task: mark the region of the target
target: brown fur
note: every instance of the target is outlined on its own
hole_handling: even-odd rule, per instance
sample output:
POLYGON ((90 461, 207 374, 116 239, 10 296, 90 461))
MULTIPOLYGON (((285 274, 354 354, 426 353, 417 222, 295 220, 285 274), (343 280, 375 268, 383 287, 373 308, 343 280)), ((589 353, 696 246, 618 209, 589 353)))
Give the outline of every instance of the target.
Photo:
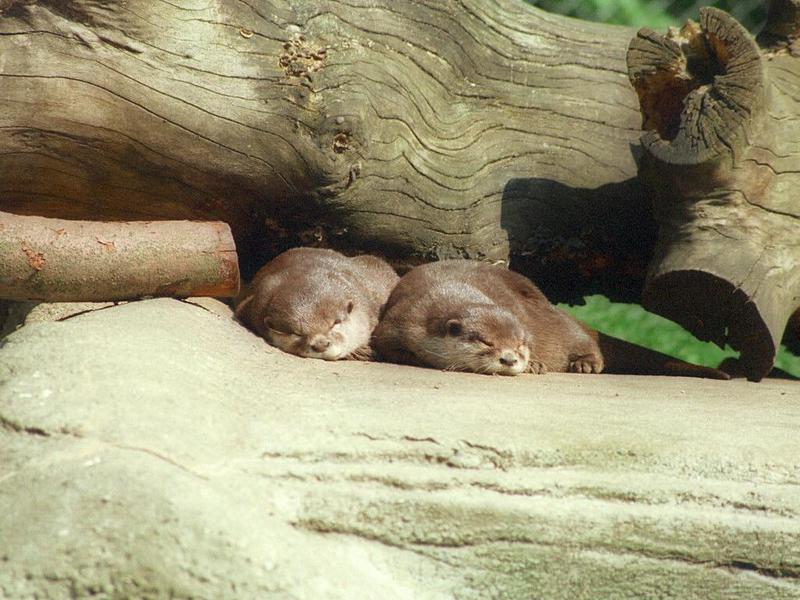
POLYGON ((330 249, 308 248, 295 248, 282 253, 260 269, 252 281, 236 301, 236 314, 243 322, 273 345, 293 354, 332 360, 340 358, 368 359, 371 355, 368 338, 378 321, 381 310, 398 278, 392 268, 381 259, 371 256, 347 257, 330 249))
POLYGON ((501 266, 466 260, 448 260, 415 267, 400 280, 388 300, 384 316, 373 334, 373 346, 381 357, 389 361, 462 370, 513 375, 520 372, 519 365, 511 368, 500 359, 504 356, 525 360, 523 345, 527 352, 527 372, 557 372, 598 373, 604 371, 649 374, 674 374, 725 379, 725 374, 714 369, 696 366, 596 332, 554 306, 530 280, 501 266))

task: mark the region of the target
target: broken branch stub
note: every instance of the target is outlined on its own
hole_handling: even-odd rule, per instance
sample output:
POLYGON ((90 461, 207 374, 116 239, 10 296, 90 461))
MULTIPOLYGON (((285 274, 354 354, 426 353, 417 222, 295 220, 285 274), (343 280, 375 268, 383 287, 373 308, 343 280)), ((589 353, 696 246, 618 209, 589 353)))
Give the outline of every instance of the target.
POLYGON ((103 222, 64 220, 0 212, 0 298, 22 301, 35 300, 56 302, 75 301, 110 301, 155 296, 187 297, 192 296, 232 297, 239 292, 238 258, 229 226, 223 222, 165 221, 145 222, 103 222))
POLYGON ((757 38, 760 46, 774 50, 790 47, 800 36, 800 0, 773 0, 770 5, 766 22, 757 38))
POLYGON ((800 100, 787 93, 800 84, 800 61, 789 53, 771 53, 760 48, 752 37, 734 18, 716 8, 701 9, 699 25, 690 21, 680 30, 672 29, 664 36, 643 28, 631 42, 627 57, 630 79, 639 96, 644 128, 641 141, 644 151, 638 174, 652 192, 653 212, 659 224, 659 235, 643 292, 644 307, 682 324, 699 338, 741 351, 734 373, 757 381, 770 372, 788 319, 800 304, 800 197, 800 161, 796 147, 800 134, 800 100))

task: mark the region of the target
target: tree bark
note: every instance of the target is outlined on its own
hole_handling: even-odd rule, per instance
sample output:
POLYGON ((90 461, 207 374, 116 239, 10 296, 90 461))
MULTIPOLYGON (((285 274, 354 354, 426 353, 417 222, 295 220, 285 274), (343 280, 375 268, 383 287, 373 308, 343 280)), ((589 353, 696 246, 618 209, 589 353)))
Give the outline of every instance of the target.
POLYGON ((302 243, 378 251, 400 264, 457 256, 515 261, 515 266, 533 276, 556 300, 602 290, 614 297, 638 298, 655 230, 635 174, 640 118, 635 95, 626 79, 625 48, 633 30, 554 17, 517 1, 442 0, 409 3, 276 1, 259 4, 194 1, 177 4, 135 0, 119 5, 76 0, 11 1, 0 18, 0 86, 4 108, 0 121, 0 209, 69 218, 159 219, 226 219, 234 229, 247 274, 281 249, 302 243))
POLYGON ((18 216, 0 211, 0 298, 22 301, 34 300, 55 302, 124 300, 152 296, 186 297, 191 296, 232 297, 239 292, 239 276, 237 255, 229 226, 220 222, 192 222, 182 221, 105 223, 18 216))

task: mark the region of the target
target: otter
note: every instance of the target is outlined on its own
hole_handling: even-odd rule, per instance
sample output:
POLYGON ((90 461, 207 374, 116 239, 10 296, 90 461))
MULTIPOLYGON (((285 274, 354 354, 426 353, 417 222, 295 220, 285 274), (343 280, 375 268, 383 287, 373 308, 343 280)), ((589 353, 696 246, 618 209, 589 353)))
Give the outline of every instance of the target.
POLYGON ((399 277, 387 263, 374 256, 347 257, 333 250, 317 248, 295 248, 284 252, 262 267, 235 303, 235 315, 269 343, 286 352, 300 356, 328 360, 348 359, 367 360, 371 357, 370 336, 379 319, 380 312, 399 277))
POLYGON ((502 266, 468 260, 444 260, 415 267, 399 280, 386 304, 383 317, 373 333, 372 344, 379 357, 390 362, 488 374, 515 375, 525 372, 536 373, 557 372, 593 373, 661 374, 730 379, 723 371, 691 364, 645 348, 607 336, 588 327, 553 305, 529 279, 502 266))

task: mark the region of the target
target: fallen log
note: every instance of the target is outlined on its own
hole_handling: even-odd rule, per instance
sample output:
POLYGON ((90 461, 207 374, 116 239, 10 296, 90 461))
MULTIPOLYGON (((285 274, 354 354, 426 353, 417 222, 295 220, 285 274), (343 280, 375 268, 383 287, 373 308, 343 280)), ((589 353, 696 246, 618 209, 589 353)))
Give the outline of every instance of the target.
POLYGON ((162 221, 120 222, 76 221, 17 215, 0 211, 0 298, 13 300, 68 301, 110 301, 155 296, 185 297, 190 296, 232 297, 239 289, 238 259, 230 228, 223 222, 162 221))
POLYGON ((0 211, 65 218, 123 220, 199 219, 227 221, 235 234, 243 272, 250 274, 287 247, 313 244, 351 251, 381 253, 399 266, 440 258, 514 259, 514 267, 535 278, 552 299, 565 300, 599 292, 630 301, 638 299, 655 229, 635 175, 640 122, 636 97, 626 79, 625 48, 636 30, 579 21, 542 12, 517 0, 430 0, 423 2, 270 0, 257 9, 250 3, 192 1, 183 4, 130 0, 125 4, 72 0, 66 3, 16 1, 0 15, 0 100, 5 108, 0 115, 0 211))
POLYGON ((655 216, 660 228, 641 299, 646 308, 682 324, 700 339, 730 346, 742 353, 733 371, 757 382, 770 371, 790 316, 800 307, 800 202, 797 194, 800 184, 796 155, 800 129, 800 104, 796 96, 797 56, 787 50, 799 32, 800 2, 772 2, 768 22, 757 41, 731 16, 717 9, 701 9, 699 25, 693 22, 664 36, 643 28, 631 42, 628 54, 629 77, 639 96, 643 119, 641 179, 651 189, 655 216))

